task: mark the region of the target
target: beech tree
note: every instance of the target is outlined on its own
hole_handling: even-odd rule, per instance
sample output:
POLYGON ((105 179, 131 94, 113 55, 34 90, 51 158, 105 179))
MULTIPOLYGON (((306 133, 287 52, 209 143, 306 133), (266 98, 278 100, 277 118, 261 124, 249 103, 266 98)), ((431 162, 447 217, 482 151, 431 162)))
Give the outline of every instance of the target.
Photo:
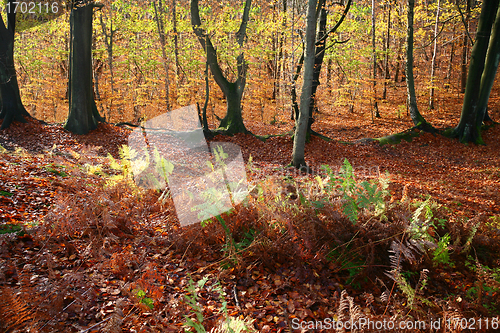
POLYGON ((316 10, 317 0, 308 0, 308 5, 306 19, 305 50, 304 51, 304 72, 300 103, 300 110, 296 124, 293 146, 293 152, 291 164, 292 165, 297 168, 307 167, 305 160, 305 146, 308 122, 309 118, 310 101, 312 90, 315 61, 315 47, 316 37, 315 39, 316 25, 315 14, 316 10))
MULTIPOLYGON (((231 135, 237 133, 249 133, 244 124, 242 114, 241 102, 246 83, 247 64, 244 57, 244 53, 242 50, 237 58, 237 77, 234 82, 230 82, 224 75, 218 61, 217 51, 205 30, 203 29, 199 12, 199 0, 191 0, 191 23, 194 31, 200 43, 206 54, 208 64, 216 82, 222 91, 225 97, 227 105, 227 111, 226 115, 221 121, 219 129, 227 134, 231 135)), ((251 0, 246 0, 241 22, 240 26, 235 35, 237 43, 241 49, 246 39, 246 33, 251 5, 251 0)))
POLYGON ((472 142, 479 144, 484 144, 481 135, 481 127, 486 114, 486 108, 500 58, 500 23, 499 0, 483 0, 481 11, 477 28, 476 40, 472 49, 466 86, 460 121, 456 128, 453 129, 451 136, 458 138, 461 143, 472 142))
POLYGON ((413 70, 413 64, 414 30, 413 26, 414 18, 414 10, 415 0, 408 0, 407 11, 407 32, 406 55, 407 59, 406 64, 406 73, 407 95, 408 105, 411 119, 416 127, 423 130, 434 132, 433 128, 424 118, 420 113, 418 109, 415 90, 415 86, 413 70))
MULTIPOLYGON (((3 18, 0 17, 1 24, 0 25, 0 91, 2 103, 1 104, 2 108, 0 112, 0 119, 3 119, 0 129, 4 129, 9 127, 13 121, 26 122, 25 117, 30 117, 21 100, 16 71, 14 63, 14 38, 16 23, 16 14, 14 10, 7 14, 7 22, 3 22, 3 18)), ((14 1, 8 0, 9 5, 14 1)), ((15 8, 11 4, 9 8, 15 8)))
MULTIPOLYGON (((307 126, 306 140, 308 140, 311 134, 321 136, 320 134, 312 130, 311 126, 314 121, 313 113, 318 110, 316 102, 316 96, 317 90, 320 84, 320 76, 326 50, 338 43, 344 43, 342 42, 334 41, 331 45, 327 45, 327 40, 330 35, 336 32, 346 17, 352 3, 352 0, 348 0, 348 1, 340 18, 334 26, 327 30, 327 20, 329 11, 326 8, 326 0, 319 0, 317 4, 317 9, 315 13, 315 22, 317 22, 317 26, 315 28, 316 35, 314 57, 315 55, 313 78, 309 106, 309 114, 307 126)), ((293 110, 292 111, 292 119, 298 119, 299 109, 297 102, 297 98, 295 85, 293 83, 291 93, 293 110)), ((297 81, 304 62, 304 52, 303 52, 296 67, 296 71, 293 78, 294 83, 297 81)))
POLYGON ((72 3, 70 18, 70 43, 69 96, 69 114, 64 128, 76 134, 86 134, 97 127, 99 121, 105 120, 100 116, 95 103, 92 82, 92 33, 93 9, 104 5, 87 0, 74 0, 72 3))

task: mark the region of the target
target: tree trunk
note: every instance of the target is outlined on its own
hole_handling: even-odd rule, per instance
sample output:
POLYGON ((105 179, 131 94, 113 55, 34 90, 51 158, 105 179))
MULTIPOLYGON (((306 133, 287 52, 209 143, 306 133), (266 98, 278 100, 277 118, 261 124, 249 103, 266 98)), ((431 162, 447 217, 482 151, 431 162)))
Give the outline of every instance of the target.
POLYGON ((495 31, 500 23, 495 20, 497 14, 499 0, 485 0, 482 5, 481 12, 479 19, 475 43, 472 49, 466 88, 460 121, 458 125, 454 130, 452 135, 458 138, 461 143, 472 142, 479 144, 484 144, 481 135, 481 125, 484 118, 487 100, 495 74, 493 70, 498 64, 498 37, 496 32, 490 44, 490 38, 494 21, 495 22, 495 31), (488 62, 488 69, 485 65, 485 61, 488 62), (487 54, 491 59, 486 59, 487 54), (480 102, 480 97, 484 100, 480 102), (480 106, 483 110, 478 110, 480 106))
POLYGON ((430 87, 429 107, 431 110, 434 109, 434 103, 435 81, 435 70, 436 66, 437 48, 438 27, 440 12, 440 0, 438 0, 437 5, 437 9, 435 21, 434 34, 434 42, 432 59, 431 66, 430 82, 431 88, 430 87))
POLYGON ((0 128, 0 130, 9 127, 13 121, 26 122, 25 117, 31 117, 23 105, 21 99, 14 62, 14 40, 16 13, 9 13, 7 16, 7 24, 4 23, 2 17, 1 19, 0 29, 0 89, 2 108, 0 114, 0 119, 4 119, 0 128))
POLYGON ((375 21, 375 0, 372 0, 371 20, 372 32, 371 30, 372 50, 372 67, 373 72, 372 75, 373 85, 372 87, 373 91, 373 95, 372 118, 372 122, 374 121, 373 116, 375 111, 375 117, 379 118, 380 116, 378 109, 376 94, 376 77, 377 67, 376 62, 377 64, 376 49, 376 41, 375 36, 376 38, 375 21))
POLYGON ((415 0, 408 0, 407 13, 407 37, 406 54, 407 58, 406 67, 406 74, 405 72, 407 87, 407 93, 408 105, 410 113, 411 118, 415 126, 417 126, 423 129, 428 125, 426 121, 420 113, 418 109, 416 97, 413 70, 413 30, 414 12, 414 8, 415 0))
POLYGON ((166 109, 170 110, 171 106, 170 105, 170 90, 169 69, 168 62, 166 51, 165 44, 166 46, 165 33, 164 26, 162 17, 163 13, 163 9, 162 0, 158 0, 158 9, 155 0, 153 3, 155 12, 155 16, 157 27, 158 34, 159 36, 162 53, 163 64, 165 72, 165 95, 166 109))
POLYGON ((387 6, 388 6, 388 15, 386 31, 386 43, 384 43, 384 51, 385 55, 384 60, 384 79, 383 96, 383 100, 386 100, 387 96, 387 85, 389 77, 389 58, 390 38, 391 16, 391 6, 390 1, 387 6))
MULTIPOLYGON (((106 26, 103 20, 103 16, 101 13, 100 18, 100 22, 105 43, 107 51, 108 59, 108 65, 110 72, 110 80, 111 94, 108 115, 108 121, 111 115, 111 111, 113 107, 114 91, 115 91, 114 86, 114 78, 113 55, 113 51, 114 33, 118 30, 113 30, 113 18, 112 14, 110 20, 111 21, 110 28, 110 32, 108 35, 106 26)), ((122 112, 119 113, 122 115, 122 112)))
MULTIPOLYGON (((472 0, 466 0, 466 15, 464 25, 464 29, 467 29, 464 32, 462 45, 461 78, 461 90, 460 88, 461 93, 464 93, 466 88, 467 74, 467 68, 468 48, 468 44, 469 40, 468 33, 469 24, 471 16, 471 4, 472 0)), ((459 6, 458 1, 456 6, 459 6)))
POLYGON ((297 168, 307 168, 305 160, 305 146, 309 113, 315 62, 315 41, 316 43, 315 32, 316 28, 315 15, 317 0, 308 0, 307 16, 306 21, 306 28, 304 66, 304 73, 300 104, 300 110, 298 119, 295 130, 291 165, 297 168))
POLYGON ((326 33, 327 16, 327 12, 325 8, 325 3, 324 1, 320 10, 319 17, 318 26, 316 34, 316 39, 317 41, 315 47, 315 59, 313 77, 310 100, 309 113, 309 117, 307 127, 306 141, 308 141, 311 134, 311 126, 314 121, 313 114, 317 109, 316 100, 316 93, 318 88, 320 84, 320 76, 325 53, 326 45, 326 38, 324 38, 326 33))
POLYGON ((70 108, 68 118, 64 128, 76 134, 86 134, 97 127, 98 121, 102 120, 98 113, 94 98, 92 86, 92 56, 91 52, 92 38, 92 26, 93 8, 97 5, 92 2, 82 0, 74 3, 71 11, 70 20, 71 41, 70 54, 70 94, 69 102, 70 108))
MULTIPOLYGON (((500 2, 490 40, 486 57, 485 67, 482 74, 480 91, 478 105, 477 107, 478 113, 476 120, 476 127, 481 128, 483 121, 492 121, 487 111, 487 106, 498 68, 500 60, 500 2)), ((481 134, 479 131, 479 137, 481 134)))
MULTIPOLYGON (((216 82, 222 91, 226 99, 227 105, 227 111, 226 115, 221 121, 219 129, 230 135, 237 133, 249 133, 243 122, 242 113, 241 102, 246 83, 246 75, 247 65, 242 51, 237 58, 237 78, 235 82, 229 82, 224 75, 218 63, 217 52, 210 38, 203 29, 199 13, 199 0, 191 0, 191 23, 194 31, 201 45, 205 51, 210 68, 216 82)), ((251 4, 251 0, 246 0, 241 24, 239 29, 236 33, 237 43, 241 49, 246 38, 246 30, 249 18, 251 4)))
POLYGON ((179 55, 178 37, 177 22, 177 0, 172 0, 172 30, 174 46, 175 69, 175 73, 177 81, 177 82, 181 82, 184 80, 179 80, 180 73, 181 69, 180 70, 179 55))

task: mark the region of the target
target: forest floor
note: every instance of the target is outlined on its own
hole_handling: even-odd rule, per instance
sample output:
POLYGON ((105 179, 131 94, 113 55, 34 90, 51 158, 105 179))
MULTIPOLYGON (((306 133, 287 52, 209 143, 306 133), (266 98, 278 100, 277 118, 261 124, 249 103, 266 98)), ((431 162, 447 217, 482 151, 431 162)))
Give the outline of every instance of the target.
MULTIPOLYGON (((442 136, 424 133, 410 142, 381 146, 377 143, 354 143, 359 139, 393 134, 412 127, 408 117, 394 112, 396 105, 381 105, 382 118, 372 122, 369 114, 355 114, 332 110, 320 114, 312 128, 334 141, 313 137, 306 147, 306 161, 315 170, 326 164, 338 169, 346 158, 353 167, 358 183, 365 179, 375 181, 387 174, 389 182, 385 220, 363 212, 355 225, 342 212, 342 202, 333 200, 319 206, 297 199, 284 198, 280 193, 291 157, 292 143, 289 136, 272 137, 264 142, 251 135, 217 136, 211 141, 233 142, 241 148, 245 162, 252 156, 252 169, 248 173, 249 182, 263 187, 263 195, 223 216, 238 246, 238 252, 229 251, 223 228, 215 222, 204 228, 199 225, 179 227, 172 199, 158 200, 161 193, 135 190, 126 180, 110 186, 109 180, 120 173, 112 168, 107 153, 119 158, 119 147, 127 142, 129 130, 104 123, 88 135, 79 136, 68 133, 59 125, 44 125, 32 120, 0 132, 0 145, 6 149, 0 155, 0 297, 0 326, 5 331, 78 332, 176 332, 185 330, 186 316, 195 319, 198 304, 207 332, 227 317, 254 320, 253 327, 260 332, 334 331, 325 326, 320 330, 316 321, 360 322, 360 318, 395 324, 395 329, 386 328, 381 331, 421 332, 496 331, 500 309, 500 241, 500 126, 492 126, 483 132, 484 146, 464 145, 442 136), (423 249, 420 240, 409 240, 415 224, 429 248, 423 249), (190 281, 198 281, 207 278, 206 284, 190 291, 190 281), (190 307, 187 297, 200 296, 190 307), (416 325, 415 329, 403 329, 400 325, 416 325), (219 297, 218 287, 225 291, 225 297, 219 297), (414 212, 419 208, 426 211, 420 216, 414 212), (279 210, 284 201, 287 209, 279 210)), ((291 129, 290 121, 280 118, 270 126, 252 118, 245 123, 254 134, 282 134, 291 129)), ((456 125, 459 111, 443 108, 426 113, 427 120, 439 128, 456 125)), ((500 120, 499 96, 493 95, 491 117, 500 120)), ((297 182, 312 184, 313 176, 298 176, 297 182)), ((378 331, 363 327, 360 331, 378 331)))

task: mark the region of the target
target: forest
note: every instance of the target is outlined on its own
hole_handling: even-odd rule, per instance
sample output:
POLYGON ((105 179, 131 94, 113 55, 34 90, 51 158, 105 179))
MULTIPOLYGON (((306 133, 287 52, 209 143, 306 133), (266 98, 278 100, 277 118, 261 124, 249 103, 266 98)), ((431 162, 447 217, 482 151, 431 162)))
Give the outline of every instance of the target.
POLYGON ((496 332, 500 330, 500 84, 495 80, 500 57, 500 0, 337 0, 3 0, 0 5, 0 332, 496 332))

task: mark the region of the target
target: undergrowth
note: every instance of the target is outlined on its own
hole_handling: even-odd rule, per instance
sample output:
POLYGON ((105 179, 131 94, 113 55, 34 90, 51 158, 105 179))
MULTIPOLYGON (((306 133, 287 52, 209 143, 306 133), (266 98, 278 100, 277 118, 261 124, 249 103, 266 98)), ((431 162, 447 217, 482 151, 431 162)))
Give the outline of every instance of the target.
MULTIPOLYGON (((286 267, 298 270, 295 280, 297 284, 320 285, 338 281, 336 304, 329 304, 339 319, 352 319, 367 316, 398 320, 425 318, 431 312, 456 317, 459 312, 464 317, 479 313, 489 315, 498 314, 500 307, 496 298, 500 289, 500 274, 497 263, 487 256, 492 249, 497 249, 498 217, 481 216, 471 219, 451 217, 446 210, 428 197, 424 200, 394 199, 389 192, 390 177, 386 175, 369 178, 358 177, 352 165, 346 160, 338 171, 326 165, 320 175, 291 177, 271 175, 250 184, 248 196, 230 211, 204 219, 204 223, 181 228, 175 218, 175 208, 168 189, 147 190, 135 185, 129 162, 132 152, 124 150, 121 159, 103 159, 99 165, 80 156, 77 168, 59 167, 69 177, 61 177, 62 188, 53 207, 36 229, 34 250, 36 255, 16 268, 19 284, 15 287, 1 286, 0 314, 6 314, 9 307, 16 307, 27 313, 25 322, 5 324, 17 328, 32 322, 39 331, 57 330, 57 322, 63 321, 68 308, 95 309, 93 301, 100 293, 119 295, 116 305, 93 315, 108 332, 118 331, 125 325, 126 313, 153 317, 158 323, 152 330, 161 331, 161 317, 175 316, 184 320, 185 328, 195 332, 255 332, 262 328, 258 319, 243 309, 236 286, 243 286, 259 266, 275 275, 286 267), (447 300, 432 287, 444 281, 444 277, 461 268, 477 277, 477 283, 450 296, 447 300), (180 273, 191 270, 192 261, 203 261, 205 266, 197 269, 198 282, 180 273), (217 267, 220 280, 199 275, 208 267, 217 267), (186 296, 179 297, 181 288, 167 290, 164 286, 177 278, 186 296), (361 307, 350 294, 363 292, 366 312, 361 307), (477 312, 465 312, 458 299, 476 305, 477 312), (97 288, 98 278, 105 278, 117 285, 97 288), (61 276, 61 262, 77 269, 61 276), (229 281, 235 287, 229 296, 223 291, 229 281), (159 267, 168 267, 168 274, 157 273, 159 267), (165 300, 178 304, 178 308, 169 308, 165 300), (32 273, 36 265, 42 265, 37 274, 32 273)), ((170 165, 159 159, 157 171, 168 177, 170 165)))

